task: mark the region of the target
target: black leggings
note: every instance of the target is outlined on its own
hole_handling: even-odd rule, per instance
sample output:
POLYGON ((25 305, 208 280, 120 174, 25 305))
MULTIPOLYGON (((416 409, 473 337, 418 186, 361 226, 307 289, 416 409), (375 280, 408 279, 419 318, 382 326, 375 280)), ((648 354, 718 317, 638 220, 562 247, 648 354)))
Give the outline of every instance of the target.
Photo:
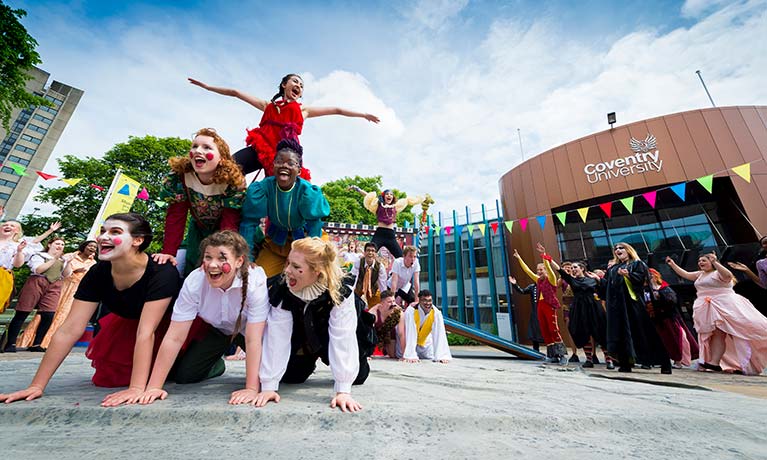
MULTIPOLYGON (((15 346, 18 336, 25 321, 31 312, 16 311, 14 316, 9 325, 7 331, 7 336, 8 338, 6 346, 15 346)), ((52 323, 55 312, 37 312, 40 317, 40 322, 37 328, 34 340, 32 344, 34 346, 40 346, 52 323)))
MULTIPOLYGON (((317 355, 302 355, 295 354, 291 355, 284 375, 281 380, 282 383, 297 384, 305 382, 314 371, 316 367, 317 355)), ((352 385, 362 385, 366 380, 371 370, 366 356, 360 357, 358 374, 352 385)))
POLYGON ((389 228, 378 226, 371 240, 372 243, 376 245, 376 249, 379 250, 382 246, 387 248, 387 249, 394 258, 398 258, 403 257, 403 252, 397 241, 394 230, 389 228))
POLYGON ((240 166, 244 174, 247 174, 264 168, 258 157, 256 150, 249 146, 234 153, 233 158, 236 163, 240 166))

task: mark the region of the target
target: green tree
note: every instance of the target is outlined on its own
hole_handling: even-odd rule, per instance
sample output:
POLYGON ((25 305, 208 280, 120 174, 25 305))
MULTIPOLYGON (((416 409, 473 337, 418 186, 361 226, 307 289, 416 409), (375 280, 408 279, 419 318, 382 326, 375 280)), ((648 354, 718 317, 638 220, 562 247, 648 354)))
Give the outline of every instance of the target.
POLYGON ((131 210, 145 216, 150 222, 154 231, 154 240, 149 249, 150 252, 160 251, 162 244, 166 206, 154 202, 159 194, 163 179, 170 171, 167 161, 170 157, 187 154, 192 142, 178 138, 159 138, 151 136, 144 137, 130 137, 128 141, 116 145, 101 158, 79 158, 72 155, 67 155, 59 161, 59 169, 66 178, 83 178, 77 185, 66 187, 43 187, 35 199, 42 203, 49 203, 57 209, 53 217, 29 216, 21 220, 27 235, 37 234, 54 220, 61 220, 63 228, 59 231, 68 243, 76 244, 85 239, 105 197, 106 191, 118 169, 147 188, 150 197, 149 201, 135 200, 131 210), (91 184, 105 187, 104 191, 93 188, 91 184))
POLYGON ((26 91, 26 82, 30 77, 28 72, 34 65, 42 62, 36 50, 37 43, 18 20, 26 15, 26 11, 19 9, 13 9, 6 5, 0 0, 0 120, 4 129, 9 132, 11 114, 14 108, 23 108, 40 105, 53 106, 50 102, 42 98, 26 91))
MULTIPOLYGON (((377 217, 363 206, 363 198, 359 193, 349 190, 349 186, 357 186, 368 192, 373 191, 382 192, 382 176, 366 177, 355 176, 355 177, 345 177, 322 185, 323 192, 330 204, 331 212, 326 221, 357 224, 377 225, 377 217)), ((411 210, 412 206, 408 206, 405 210, 397 215, 396 222, 397 226, 404 226, 406 221, 413 223, 414 216, 411 210)), ((392 191, 396 200, 405 197, 406 193, 393 188, 392 191)))

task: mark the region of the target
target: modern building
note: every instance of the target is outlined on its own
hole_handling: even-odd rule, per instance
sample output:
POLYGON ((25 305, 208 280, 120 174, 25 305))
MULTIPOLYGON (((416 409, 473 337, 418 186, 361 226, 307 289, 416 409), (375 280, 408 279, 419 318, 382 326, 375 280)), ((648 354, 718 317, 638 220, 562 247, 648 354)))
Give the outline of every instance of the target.
MULTIPOLYGON (((721 259, 749 262, 754 258, 759 237, 767 233, 767 106, 736 106, 688 111, 645 120, 588 135, 542 153, 506 172, 499 180, 504 220, 531 219, 525 232, 516 224, 506 251, 510 255, 515 247, 528 263, 538 260, 534 244, 540 240, 556 260, 586 259, 593 268, 606 267, 615 243, 626 242, 634 246, 641 258, 660 271, 688 302, 695 295, 692 287, 672 274, 664 262, 667 255, 674 257, 688 270, 695 271, 698 254, 715 251, 721 259), (731 169, 744 173, 744 168, 750 168, 749 182, 731 169), (543 228, 536 222, 537 216, 546 216, 543 228), (710 193, 706 188, 712 174, 710 193)), ((520 341, 525 341, 530 305, 528 297, 515 295, 520 341)), ((518 278, 524 277, 516 265, 511 270, 518 278)))
POLYGON ((27 90, 52 102, 54 107, 31 107, 13 110, 10 133, 0 127, 0 164, 4 165, 0 171, 0 204, 5 206, 6 215, 10 218, 16 218, 32 191, 38 177, 35 173, 20 177, 6 164, 14 163, 36 170, 43 170, 61 135, 83 95, 84 91, 54 80, 48 85, 49 73, 34 67, 30 73, 31 78, 27 83, 27 90))

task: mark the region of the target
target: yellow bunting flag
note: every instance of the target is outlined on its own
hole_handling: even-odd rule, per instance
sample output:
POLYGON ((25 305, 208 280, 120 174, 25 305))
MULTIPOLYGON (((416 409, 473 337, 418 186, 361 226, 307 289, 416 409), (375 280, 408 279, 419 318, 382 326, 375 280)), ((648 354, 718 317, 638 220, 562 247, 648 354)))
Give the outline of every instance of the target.
POLYGON ((83 180, 82 178, 73 178, 69 179, 67 178, 63 178, 60 180, 71 186, 73 186, 83 180))
POLYGON ((750 183, 751 181, 751 172, 750 163, 746 163, 744 164, 730 169, 737 174, 747 182, 750 183))
POLYGON ((483 237, 485 235, 486 225, 483 223, 479 224, 477 224, 477 226, 479 229, 483 237))
POLYGON ((589 208, 590 207, 583 207, 585 208, 580 208, 577 210, 582 219, 582 220, 585 224, 586 221, 589 208))

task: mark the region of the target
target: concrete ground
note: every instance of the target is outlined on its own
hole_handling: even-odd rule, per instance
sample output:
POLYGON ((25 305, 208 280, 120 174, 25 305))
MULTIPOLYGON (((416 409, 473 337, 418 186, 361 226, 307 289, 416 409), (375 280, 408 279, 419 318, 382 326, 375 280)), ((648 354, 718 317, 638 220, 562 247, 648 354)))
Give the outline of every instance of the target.
MULTIPOLYGON (((767 376, 748 377, 675 370, 673 376, 661 376, 658 370, 621 374, 598 367, 588 373, 573 365, 563 368, 518 360, 484 347, 454 348, 456 359, 448 365, 432 363, 408 364, 382 359, 374 359, 367 384, 352 390, 365 409, 359 414, 345 414, 327 407, 332 394, 332 376, 323 364, 305 385, 282 386, 282 402, 261 409, 227 406, 228 395, 244 383, 244 362, 228 362, 226 375, 205 383, 183 386, 168 384, 169 399, 150 405, 103 409, 98 403, 109 391, 90 384, 91 368, 81 352, 75 352, 65 361, 41 400, 0 406, 0 428, 4 442, 2 459, 64 459, 155 458, 172 459, 265 457, 299 459, 341 459, 568 458, 618 458, 647 459, 667 458, 750 459, 767 458, 765 422, 767 418, 767 376)), ((27 386, 40 360, 39 353, 0 354, 0 393, 27 386)))

